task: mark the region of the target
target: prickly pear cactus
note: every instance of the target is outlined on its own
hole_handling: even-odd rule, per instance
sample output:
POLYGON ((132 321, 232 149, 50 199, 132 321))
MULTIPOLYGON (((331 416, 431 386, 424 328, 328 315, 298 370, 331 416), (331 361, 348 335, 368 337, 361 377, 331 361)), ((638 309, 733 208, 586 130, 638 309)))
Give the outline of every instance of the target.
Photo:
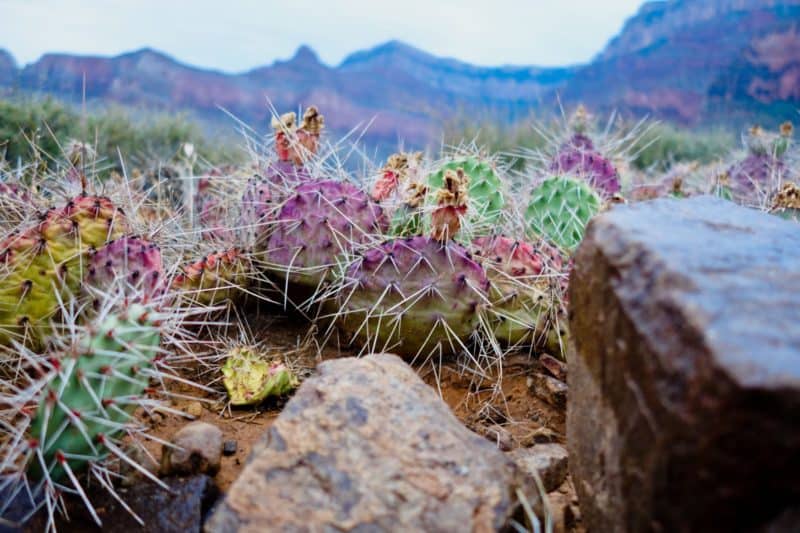
POLYGON ((336 299, 339 307, 338 324, 348 340, 356 342, 369 352, 390 351, 408 358, 426 357, 433 353, 451 354, 460 352, 468 338, 476 331, 487 300, 489 284, 485 271, 460 244, 451 241, 443 243, 428 237, 417 236, 403 239, 394 239, 367 251, 347 268, 342 287, 336 299))
POLYGON ((285 395, 299 385, 299 381, 292 371, 281 361, 270 361, 266 359, 254 348, 245 346, 237 346, 230 351, 222 368, 223 383, 228 394, 230 403, 235 406, 256 405, 268 397, 285 395))
POLYGON ((561 353, 562 339, 566 318, 563 314, 560 298, 562 276, 562 261, 560 256, 547 249, 547 244, 536 247, 526 242, 503 236, 479 237, 473 243, 476 257, 484 267, 491 284, 489 293, 491 305, 489 309, 489 321, 495 338, 504 346, 529 345, 545 348, 552 353, 561 353))
POLYGON ((783 159, 784 154, 789 147, 793 130, 791 124, 787 123, 783 125, 779 135, 767 132, 758 126, 752 127, 748 132, 745 143, 749 154, 742 160, 728 168, 726 175, 734 198, 745 201, 754 200, 768 193, 773 190, 788 177, 788 170, 783 159))
POLYGON ((502 181, 490 163, 474 157, 468 157, 451 161, 445 164, 428 177, 427 184, 430 192, 441 189, 445 184, 445 177, 448 172, 457 172, 460 168, 468 179, 468 190, 469 204, 464 222, 474 229, 472 233, 476 235, 490 232, 498 221, 505 206, 505 201, 502 181))
POLYGON ((71 201, 64 207, 48 211, 37 225, 11 235, 0 244, 0 263, 4 267, 0 277, 0 343, 7 344, 13 339, 36 347, 50 331, 50 321, 54 318, 62 305, 76 295, 85 272, 87 255, 90 249, 103 247, 108 241, 122 236, 127 226, 124 214, 106 197, 81 196, 71 201))
POLYGON ((159 295, 164 289, 165 285, 163 264, 160 250, 157 244, 136 236, 124 236, 95 251, 90 252, 84 287, 92 297, 114 291, 120 291, 127 295, 143 300, 149 300, 159 295))
POLYGON ((340 256, 358 245, 366 243, 377 234, 382 233, 387 225, 382 209, 361 190, 349 183, 333 180, 320 180, 305 183, 296 188, 294 193, 282 206, 267 246, 267 258, 272 272, 277 274, 290 284, 309 289, 316 290, 328 279, 340 256))
POLYGON ((172 280, 171 289, 181 297, 201 306, 215 306, 227 301, 233 300, 237 295, 242 294, 241 290, 247 286, 251 269, 249 259, 237 249, 232 248, 225 251, 210 254, 194 262, 189 263, 181 267, 180 271, 172 280))
POLYGON ((229 211, 225 203, 221 193, 215 185, 224 181, 221 172, 217 171, 198 180, 197 189, 193 205, 196 216, 196 223, 200 226, 201 237, 206 240, 222 242, 230 242, 234 237, 234 232, 230 225, 229 211))
POLYGON ((145 307, 135 304, 119 314, 107 316, 100 321, 95 331, 87 330, 76 342, 73 349, 61 357, 38 406, 31 424, 31 435, 34 454, 29 463, 29 474, 36 478, 47 477, 56 482, 75 477, 75 473, 85 469, 88 463, 102 461, 115 446, 111 440, 123 433, 124 428, 148 385, 148 377, 142 372, 150 367, 158 351, 160 332, 153 324, 153 318, 145 307))
POLYGON ((543 237, 566 251, 571 251, 581 242, 587 222, 602 208, 602 202, 598 195, 584 182, 574 178, 559 176, 554 176, 543 181, 533 192, 525 214, 526 223, 535 237, 543 237))
POLYGON ((570 126, 573 132, 569 140, 562 145, 551 161, 549 170, 553 173, 578 177, 585 180, 604 197, 610 197, 619 192, 621 188, 618 173, 614 165, 596 149, 588 133, 593 119, 585 107, 580 105, 570 119, 570 126))
POLYGON ((272 227, 271 223, 275 217, 277 206, 273 194, 273 187, 268 179, 262 176, 254 176, 247 181, 240 207, 239 226, 244 237, 244 241, 253 246, 254 250, 263 251, 266 247, 270 231, 272 227))

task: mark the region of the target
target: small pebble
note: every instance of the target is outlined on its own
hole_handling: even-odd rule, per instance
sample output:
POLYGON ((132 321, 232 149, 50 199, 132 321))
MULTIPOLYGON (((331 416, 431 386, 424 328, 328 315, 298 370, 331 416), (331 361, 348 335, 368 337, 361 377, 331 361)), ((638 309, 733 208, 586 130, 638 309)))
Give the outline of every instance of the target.
POLYGON ((171 446, 163 445, 162 452, 161 470, 163 475, 177 474, 182 475, 187 475, 204 473, 213 476, 219 471, 223 447, 222 432, 219 428, 211 424, 197 421, 189 423, 176 432, 170 440, 171 446))
POLYGON ((223 444, 223 455, 228 456, 234 455, 237 451, 238 447, 238 444, 236 440, 226 440, 223 444))
POLYGON ((203 407, 201 403, 196 401, 193 401, 188 404, 185 409, 185 412, 191 416, 196 418, 200 416, 203 411, 203 407))

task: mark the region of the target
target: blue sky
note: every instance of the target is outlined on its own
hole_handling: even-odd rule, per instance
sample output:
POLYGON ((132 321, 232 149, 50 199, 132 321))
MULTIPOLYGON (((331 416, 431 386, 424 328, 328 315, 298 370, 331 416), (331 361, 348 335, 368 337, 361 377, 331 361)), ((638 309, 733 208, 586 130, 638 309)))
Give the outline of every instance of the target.
POLYGON ((147 46, 167 52, 186 63, 233 72, 240 71, 290 57, 300 44, 310 44, 327 64, 338 64, 348 53, 396 38, 433 53, 483 65, 528 64, 547 66, 587 62, 621 28, 626 18, 634 14, 643 0, 399 0, 392 2, 377 0, 137 0, 0 0, 0 47, 9 50, 21 65, 33 61, 47 51, 111 55, 147 46))

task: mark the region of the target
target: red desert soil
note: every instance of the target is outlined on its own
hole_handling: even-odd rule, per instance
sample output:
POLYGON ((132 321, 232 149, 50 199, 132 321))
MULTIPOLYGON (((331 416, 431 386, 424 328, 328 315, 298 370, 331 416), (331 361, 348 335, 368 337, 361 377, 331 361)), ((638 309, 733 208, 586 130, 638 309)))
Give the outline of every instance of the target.
MULTIPOLYGON (((565 442, 565 410, 548 405, 532 394, 529 384, 529 376, 541 369, 534 356, 526 354, 508 355, 504 365, 502 378, 480 379, 469 369, 452 362, 443 362, 441 370, 430 363, 417 369, 425 381, 438 390, 445 401, 460 420, 471 429, 497 443, 500 448, 506 450, 522 446, 530 446, 536 442, 565 442)), ((224 402, 209 398, 203 403, 193 400, 173 400, 174 408, 187 413, 187 417, 167 413, 157 414, 152 432, 157 438, 166 439, 191 419, 187 412, 200 413, 195 419, 215 424, 222 430, 225 440, 235 440, 238 444, 236 454, 222 458, 222 466, 216 480, 221 490, 226 491, 239 474, 253 445, 280 413, 286 399, 270 400, 255 408, 228 409, 224 402)), ((311 375, 316 364, 322 360, 351 355, 356 353, 327 346, 320 349, 308 341, 309 325, 294 317, 250 317, 249 324, 255 339, 262 343, 267 353, 282 356, 288 353, 296 353, 292 364, 302 378, 311 375)), ((156 459, 160 458, 162 445, 150 441, 146 446, 156 459)), ((206 375, 205 382, 215 378, 206 375)))

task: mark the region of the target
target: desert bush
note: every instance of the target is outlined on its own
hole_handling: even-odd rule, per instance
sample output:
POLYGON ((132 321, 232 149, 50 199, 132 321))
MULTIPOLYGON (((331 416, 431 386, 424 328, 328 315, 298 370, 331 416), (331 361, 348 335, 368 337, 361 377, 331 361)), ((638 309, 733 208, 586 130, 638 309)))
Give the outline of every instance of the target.
POLYGON ((121 166, 120 154, 130 163, 136 166, 147 166, 172 160, 184 143, 192 143, 200 159, 216 164, 235 162, 240 156, 234 144, 207 137, 198 124, 185 114, 147 114, 136 118, 127 110, 117 107, 102 109, 84 115, 71 107, 52 99, 40 99, 0 100, 0 157, 12 165, 22 162, 41 160, 49 166, 63 157, 63 148, 70 139, 78 139, 93 146, 104 166, 115 170, 121 166))
MULTIPOLYGON (((634 136, 634 141, 626 148, 633 166, 639 169, 662 171, 679 162, 688 161, 708 163, 726 156, 737 146, 735 136, 721 129, 707 131, 684 129, 668 124, 656 123, 639 128, 641 132, 634 136)), ((464 138, 492 152, 500 152, 513 162, 516 168, 521 168, 522 160, 512 157, 520 149, 546 151, 553 148, 548 145, 548 138, 557 139, 563 136, 566 130, 562 120, 541 120, 533 117, 520 123, 505 125, 490 121, 482 122, 456 120, 446 126, 445 139, 447 144, 457 144, 464 138)), ((611 132, 621 137, 634 126, 623 124, 611 132)))

